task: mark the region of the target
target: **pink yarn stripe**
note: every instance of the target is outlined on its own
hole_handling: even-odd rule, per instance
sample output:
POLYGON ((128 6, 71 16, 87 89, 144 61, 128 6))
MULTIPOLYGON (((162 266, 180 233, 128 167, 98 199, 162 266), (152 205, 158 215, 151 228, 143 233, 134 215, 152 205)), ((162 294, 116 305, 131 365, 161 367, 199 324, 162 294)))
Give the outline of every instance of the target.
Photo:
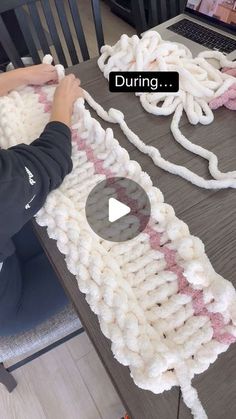
POLYGON ((52 109, 52 102, 50 102, 47 98, 47 96, 45 92, 43 91, 41 86, 34 86, 34 92, 39 95, 38 96, 39 100, 38 98, 39 103, 43 104, 44 106, 44 112, 46 113, 50 113, 52 109))
MULTIPOLYGON (((232 343, 236 342, 236 337, 229 333, 224 331, 224 327, 228 325, 224 323, 224 319, 221 313, 213 313, 208 310, 204 303, 203 292, 200 290, 195 290, 189 283, 183 273, 184 271, 182 267, 177 264, 176 257, 176 252, 165 245, 161 246, 161 234, 157 232, 151 227, 147 226, 145 230, 149 237, 149 241, 152 248, 159 251, 164 255, 167 267, 166 269, 176 274, 178 279, 178 288, 180 293, 191 296, 195 316, 207 316, 211 323, 213 330, 213 338, 221 343, 229 345, 232 343)), ((95 172, 104 175, 108 178, 116 176, 111 170, 103 166, 104 162, 96 157, 91 146, 88 145, 85 140, 81 139, 77 131, 72 129, 72 139, 77 145, 78 149, 86 152, 87 159, 94 164, 95 172)), ((39 102, 45 105, 44 111, 48 113, 51 108, 51 103, 47 98, 46 93, 42 91, 40 87, 36 87, 39 97, 39 102)))
MULTIPOLYGON (((230 344, 236 341, 236 337, 228 333, 222 333, 222 329, 225 327, 223 316, 219 313, 210 313, 204 305, 203 292, 192 288, 183 274, 183 269, 176 263, 176 252, 165 245, 161 247, 160 243, 161 235, 149 226, 144 230, 149 236, 150 245, 154 249, 163 252, 167 266, 166 269, 175 273, 178 278, 178 282, 179 292, 183 294, 190 295, 192 298, 194 313, 197 316, 203 315, 208 317, 210 319, 213 330, 213 337, 218 341, 226 344, 230 344)), ((103 161, 96 158, 96 157, 91 147, 87 144, 85 140, 81 139, 76 131, 73 131, 73 140, 77 143, 78 149, 86 152, 87 159, 94 164, 96 173, 103 174, 107 177, 116 176, 109 169, 103 168, 103 161)))

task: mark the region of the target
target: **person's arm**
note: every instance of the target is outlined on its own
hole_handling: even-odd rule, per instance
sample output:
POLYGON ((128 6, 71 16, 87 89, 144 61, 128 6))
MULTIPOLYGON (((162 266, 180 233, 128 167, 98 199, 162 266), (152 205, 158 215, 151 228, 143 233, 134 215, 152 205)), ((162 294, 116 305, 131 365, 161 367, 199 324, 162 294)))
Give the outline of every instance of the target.
POLYGON ((35 85, 41 85, 52 81, 57 82, 57 73, 55 67, 51 65, 45 64, 38 64, 40 65, 31 66, 14 70, 4 73, 0 73, 0 96, 3 96, 7 94, 11 91, 21 86, 30 84, 35 85))
POLYGON ((74 91, 75 98, 83 96, 83 91, 80 87, 80 80, 76 78, 72 73, 63 79, 60 84, 60 89, 57 88, 55 92, 53 105, 51 114, 50 121, 59 121, 69 126, 71 122, 71 116, 72 114, 74 101, 71 101, 71 95, 74 91))
POLYGON ((21 229, 25 223, 33 217, 43 205, 49 193, 60 185, 66 175, 72 170, 71 149, 71 133, 70 128, 73 105, 76 99, 81 95, 82 91, 79 86, 80 82, 72 75, 64 78, 56 90, 54 98, 51 120, 47 125, 40 137, 30 145, 20 144, 7 150, 0 150, 0 263, 3 258, 4 243, 21 229), (61 103, 63 102, 63 111, 61 114, 61 103))

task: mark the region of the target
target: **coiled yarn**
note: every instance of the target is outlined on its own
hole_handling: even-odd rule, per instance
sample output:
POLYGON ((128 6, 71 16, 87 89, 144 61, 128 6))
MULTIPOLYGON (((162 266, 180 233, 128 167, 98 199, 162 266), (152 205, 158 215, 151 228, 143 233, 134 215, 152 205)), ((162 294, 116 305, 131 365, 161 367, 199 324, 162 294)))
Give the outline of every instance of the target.
MULTIPOLYGON (((150 156, 155 164, 161 168, 173 174, 178 175, 200 187, 209 189, 236 188, 236 171, 224 173, 219 170, 217 157, 213 152, 192 143, 180 132, 179 124, 184 110, 190 123, 194 125, 201 124, 206 125, 213 122, 214 116, 211 108, 218 107, 219 100, 223 100, 225 104, 229 102, 229 107, 234 104, 230 100, 235 98, 234 89, 235 79, 230 72, 223 73, 211 65, 207 59, 214 59, 218 61, 221 67, 226 67, 236 70, 236 62, 229 61, 222 53, 215 51, 203 51, 197 57, 193 58, 192 53, 184 45, 162 40, 161 36, 155 31, 148 31, 140 38, 136 35, 129 37, 123 34, 119 41, 113 46, 106 45, 101 48, 101 55, 97 63, 107 79, 111 71, 178 71, 180 78, 180 89, 178 93, 169 94, 159 93, 136 93, 142 105, 146 111, 155 115, 173 115, 171 129, 174 139, 186 149, 209 161, 209 171, 214 179, 207 180, 182 166, 174 164, 164 159, 157 148, 146 145, 135 133, 130 130, 124 120, 123 115, 114 111, 108 116, 104 117, 112 123, 118 123, 126 136, 140 151, 150 156)), ((86 97, 91 105, 96 111, 96 106, 86 97)))
POLYGON ((210 102, 210 105, 211 109, 216 109, 222 106, 224 106, 229 109, 232 110, 236 110, 236 68, 226 68, 222 70, 222 71, 226 73, 235 77, 235 84, 229 87, 229 89, 221 95, 217 97, 210 102))
MULTIPOLYGON (((50 193, 44 206, 35 217, 39 225, 46 226, 49 237, 56 240, 59 251, 63 254, 69 271, 75 276, 80 290, 85 293, 87 302, 98 317, 101 329, 105 336, 111 340, 111 348, 115 357, 120 363, 129 367, 132 378, 138 386, 158 394, 175 386, 181 386, 184 401, 191 410, 195 419, 205 419, 207 416, 191 383, 193 377, 207 369, 236 339, 236 293, 233 285, 215 272, 206 254, 201 240, 191 235, 188 226, 176 217, 174 209, 166 203, 160 190, 152 185, 150 177, 142 171, 138 163, 130 160, 127 151, 120 147, 110 128, 104 130, 86 108, 84 98, 79 98, 74 109, 72 131, 72 151, 73 169, 58 189, 50 193), (85 203, 90 190, 101 181, 112 176, 121 176, 136 180, 145 190, 151 202, 151 218, 145 230, 135 238, 126 242, 116 243, 103 240, 93 232, 87 222, 85 214, 85 203)), ((40 135, 49 117, 55 86, 32 87, 28 86, 0 99, 0 146, 5 148, 23 141, 29 143, 40 135)), ((64 69, 59 65, 58 72, 61 78, 64 74, 64 69)), ((115 114, 111 109, 107 115, 112 119, 115 114)), ((84 96, 95 105, 86 91, 84 96)), ((46 55, 45 62, 50 62, 51 58, 46 55)), ((102 108, 97 104, 97 109, 102 112, 102 108)))

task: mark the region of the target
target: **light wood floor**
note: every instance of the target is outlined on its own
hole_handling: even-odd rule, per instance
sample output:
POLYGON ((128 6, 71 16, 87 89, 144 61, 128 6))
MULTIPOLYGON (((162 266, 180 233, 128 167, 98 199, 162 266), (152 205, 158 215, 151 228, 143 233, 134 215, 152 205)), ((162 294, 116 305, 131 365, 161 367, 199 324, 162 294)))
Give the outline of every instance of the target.
POLYGON ((124 413, 124 409, 120 400, 116 393, 110 380, 105 371, 86 334, 83 334, 56 348, 17 370, 13 374, 19 384, 14 391, 10 395, 2 386, 0 392, 0 419, 7 419, 120 419, 124 413))
MULTIPOLYGON (((125 411, 117 394, 86 334, 84 333, 17 370, 13 374, 19 384, 11 395, 0 385, 0 419, 121 419, 125 411)), ((123 32, 129 35, 136 33, 132 27, 111 13, 108 6, 102 2, 102 16, 106 43, 114 44, 123 32)), ((90 0, 79 0, 79 7, 91 57, 95 57, 98 53, 94 37, 90 0)))

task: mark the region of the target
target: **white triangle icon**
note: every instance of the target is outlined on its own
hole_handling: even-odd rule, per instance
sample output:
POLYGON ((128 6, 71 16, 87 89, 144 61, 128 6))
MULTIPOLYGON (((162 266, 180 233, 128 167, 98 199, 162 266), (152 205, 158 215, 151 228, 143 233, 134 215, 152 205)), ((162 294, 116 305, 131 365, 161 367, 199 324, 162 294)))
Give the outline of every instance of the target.
POLYGON ((122 217, 130 213, 131 209, 126 205, 114 198, 110 198, 109 201, 109 222, 114 222, 121 218, 122 217))

